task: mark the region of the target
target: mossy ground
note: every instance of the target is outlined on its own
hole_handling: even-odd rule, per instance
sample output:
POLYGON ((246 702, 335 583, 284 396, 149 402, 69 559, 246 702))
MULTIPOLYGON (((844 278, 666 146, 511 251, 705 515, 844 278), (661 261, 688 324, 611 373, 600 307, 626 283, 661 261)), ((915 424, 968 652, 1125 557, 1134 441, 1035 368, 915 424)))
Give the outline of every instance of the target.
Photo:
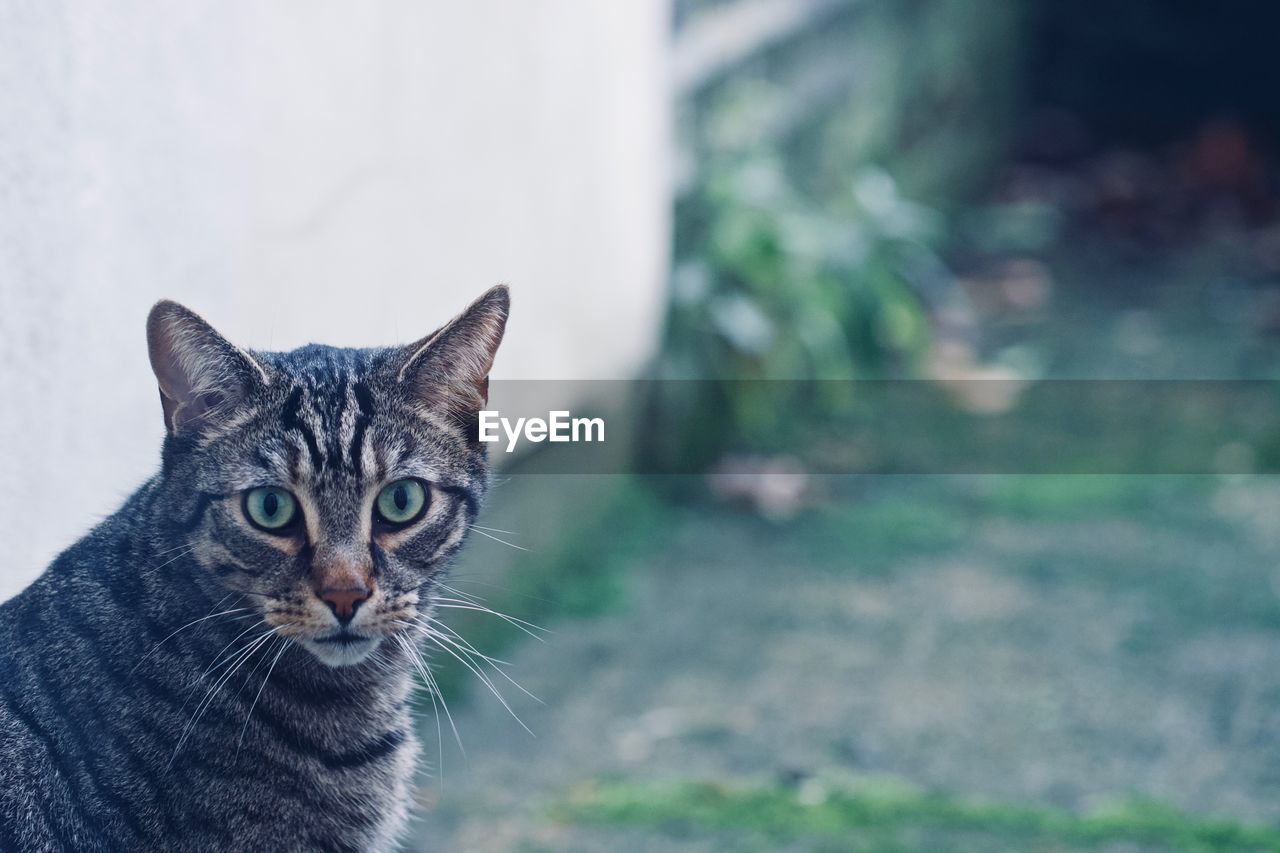
MULTIPOLYGON (((504 598, 517 615, 540 613, 553 632, 541 643, 507 644, 512 676, 541 699, 541 706, 508 687, 503 693, 537 738, 531 738, 476 684, 452 700, 467 759, 444 736, 445 774, 422 785, 422 849, 539 850, 1280 850, 1280 669, 1274 666, 1280 639, 1275 590, 1280 543, 1272 518, 1280 509, 1280 482, 1273 478, 1129 478, 1114 482, 1040 477, 847 478, 831 482, 825 501, 789 523, 772 523, 721 507, 655 505, 639 483, 608 512, 608 529, 565 566, 617 558, 606 585, 592 580, 583 619, 557 616, 557 583, 577 583, 534 557, 516 590, 536 589, 535 599, 504 598), (641 530, 623 536, 629 505, 641 530)), ((429 755, 437 751, 430 715, 423 729, 429 755)))
POLYGON ((1137 801, 1116 804, 1087 816, 1039 806, 969 802, 948 793, 922 791, 898 783, 870 780, 840 787, 812 780, 803 784, 787 786, 648 781, 640 783, 611 781, 582 785, 553 812, 562 821, 662 832, 679 837, 718 832, 735 833, 734 846, 760 848, 806 840, 815 846, 833 847, 833 839, 839 839, 840 849, 888 851, 920 849, 908 840, 923 833, 935 839, 949 838, 946 848, 979 850, 1088 849, 1124 844, 1179 851, 1259 851, 1280 849, 1280 829, 1195 816, 1161 804, 1137 801))

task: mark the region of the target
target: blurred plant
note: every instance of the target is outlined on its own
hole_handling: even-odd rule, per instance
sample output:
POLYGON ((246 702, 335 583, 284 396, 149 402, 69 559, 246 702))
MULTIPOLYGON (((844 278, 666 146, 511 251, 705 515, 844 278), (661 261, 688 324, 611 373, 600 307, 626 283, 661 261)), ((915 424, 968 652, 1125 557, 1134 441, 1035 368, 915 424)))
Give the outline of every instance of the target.
POLYGON ((704 76, 683 88, 677 108, 681 169, 687 181, 675 207, 675 265, 658 378, 703 380, 657 383, 642 448, 646 470, 706 471, 728 452, 771 453, 792 449, 815 420, 847 415, 860 404, 846 379, 927 375, 938 343, 968 342, 972 317, 963 291, 937 253, 947 240, 942 214, 981 179, 1000 147, 1016 69, 1022 4, 996 4, 977 17, 966 0, 813 3, 776 27, 748 0, 691 0, 679 6, 677 52, 704 76))
POLYGON ((697 194, 683 202, 682 217, 698 225, 701 250, 675 267, 667 347, 658 372, 663 379, 700 379, 696 390, 704 397, 687 429, 700 434, 688 440, 704 446, 706 462, 727 444, 772 451, 785 447, 804 423, 847 412, 854 403, 848 383, 824 381, 913 375, 928 350, 931 334, 926 303, 951 277, 931 247, 941 228, 936 212, 901 197, 893 177, 878 167, 867 167, 852 178, 846 191, 827 206, 806 198, 789 182, 778 160, 758 155, 713 170, 697 194))

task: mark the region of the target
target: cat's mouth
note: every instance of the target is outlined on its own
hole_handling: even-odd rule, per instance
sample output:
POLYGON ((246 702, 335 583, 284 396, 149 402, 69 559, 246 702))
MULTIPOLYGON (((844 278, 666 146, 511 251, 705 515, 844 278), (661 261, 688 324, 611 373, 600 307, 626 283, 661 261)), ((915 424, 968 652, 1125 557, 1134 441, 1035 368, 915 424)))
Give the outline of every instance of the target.
POLYGON ((299 642, 323 663, 333 667, 349 666, 359 663, 373 653, 381 642, 381 637, 370 637, 345 629, 321 637, 304 639, 299 642))
POLYGON ((371 639, 348 631, 341 631, 339 633, 316 639, 315 642, 329 644, 348 645, 352 645, 370 641, 371 639))

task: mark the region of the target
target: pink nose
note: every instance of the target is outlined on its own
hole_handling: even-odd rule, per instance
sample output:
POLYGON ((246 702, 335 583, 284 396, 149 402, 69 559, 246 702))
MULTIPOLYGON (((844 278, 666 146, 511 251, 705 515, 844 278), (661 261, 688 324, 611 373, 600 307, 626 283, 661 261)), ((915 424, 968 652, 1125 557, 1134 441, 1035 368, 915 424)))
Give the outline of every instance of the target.
POLYGON ((318 595, 329 607, 343 626, 347 625, 353 618, 360 605, 370 597, 370 591, 366 586, 342 588, 325 588, 318 591, 318 595))

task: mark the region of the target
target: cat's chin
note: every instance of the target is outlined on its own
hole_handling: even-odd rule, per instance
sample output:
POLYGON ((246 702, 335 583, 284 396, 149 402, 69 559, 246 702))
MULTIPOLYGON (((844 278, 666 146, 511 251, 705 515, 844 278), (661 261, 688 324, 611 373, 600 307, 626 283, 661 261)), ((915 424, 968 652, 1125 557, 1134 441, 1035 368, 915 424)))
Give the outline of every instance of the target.
POLYGON ((377 649, 381 642, 380 637, 354 639, 340 643, 335 643, 306 639, 298 640, 299 644, 324 664, 334 668, 352 666, 363 662, 377 649))

